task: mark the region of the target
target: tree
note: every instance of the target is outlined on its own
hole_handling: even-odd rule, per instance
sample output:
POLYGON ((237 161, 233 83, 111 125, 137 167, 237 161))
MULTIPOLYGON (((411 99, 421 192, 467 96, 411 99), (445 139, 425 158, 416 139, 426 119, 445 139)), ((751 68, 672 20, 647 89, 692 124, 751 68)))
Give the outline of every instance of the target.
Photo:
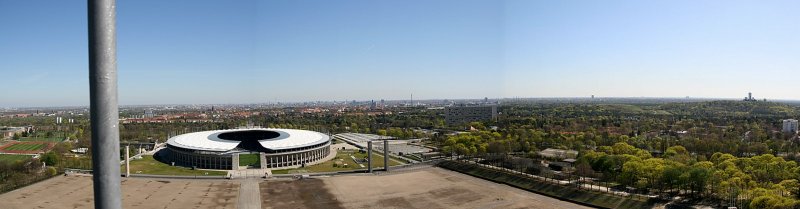
POLYGON ((672 163, 672 164, 666 167, 663 171, 662 177, 660 181, 663 186, 669 190, 676 189, 681 189, 682 185, 681 184, 683 175, 685 171, 686 167, 681 164, 672 163))
POLYGON ((46 165, 54 166, 55 165, 59 162, 59 158, 57 154, 55 152, 51 151, 49 152, 48 152, 43 155, 42 154, 41 161, 45 163, 46 163, 46 165))
POLYGON ((584 177, 593 177, 593 176, 595 172, 592 168, 590 164, 584 160, 581 160, 576 166, 576 168, 575 173, 581 177, 581 180, 583 183, 584 177))
POLYGON ((693 194, 700 193, 701 197, 705 193, 705 189, 708 182, 711 176, 713 167, 713 163, 706 161, 698 163, 691 166, 690 170, 688 172, 688 178, 687 180, 689 184, 691 191, 693 191, 693 194))
POLYGON ((674 161, 684 164, 690 164, 691 159, 692 160, 690 155, 688 151, 687 151, 685 147, 678 145, 667 148, 665 153, 664 154, 665 158, 674 161))
POLYGON ((474 128, 478 130, 484 130, 486 129, 484 125, 482 124, 484 123, 478 122, 471 122, 470 121, 469 126, 474 128))

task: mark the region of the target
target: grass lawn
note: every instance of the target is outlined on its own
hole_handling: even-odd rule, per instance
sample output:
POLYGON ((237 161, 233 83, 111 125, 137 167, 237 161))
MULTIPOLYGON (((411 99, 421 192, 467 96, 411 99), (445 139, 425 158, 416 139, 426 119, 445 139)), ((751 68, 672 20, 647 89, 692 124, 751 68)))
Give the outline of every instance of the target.
POLYGON ((570 186, 547 183, 534 179, 504 172, 488 168, 476 166, 477 165, 450 161, 446 161, 439 164, 439 166, 448 169, 489 180, 494 182, 507 184, 516 187, 537 193, 565 200, 584 203, 598 207, 605 208, 650 208, 654 205, 646 200, 628 198, 605 193, 578 189, 570 186))
POLYGON ((31 158, 33 156, 27 155, 16 155, 4 154, 0 154, 0 162, 15 163, 13 162, 19 161, 23 161, 31 158))
POLYGON ((60 142, 64 140, 64 138, 54 137, 49 138, 39 137, 22 137, 18 139, 20 140, 18 141, 36 141, 55 142, 60 142))
MULTIPOLYGON (((360 153, 356 150, 338 150, 336 157, 332 160, 328 161, 322 163, 301 168, 277 170, 272 171, 273 174, 307 173, 330 172, 349 171, 353 170, 366 169, 367 164, 366 162, 362 163, 365 167, 361 167, 350 157, 351 155, 357 159, 361 159, 366 157, 367 153, 360 153), (336 162, 339 162, 337 167, 333 167, 336 162), (347 163, 347 167, 343 165, 347 163)), ((382 167, 384 166, 383 161, 383 156, 375 153, 373 153, 373 168, 382 167)), ((400 165, 400 163, 389 160, 391 166, 400 165)))
POLYGON ((240 154, 239 157, 239 165, 242 166, 260 166, 260 155, 258 154, 240 154))
MULTIPOLYGON (((190 176, 202 175, 217 176, 223 176, 228 174, 224 171, 194 170, 190 168, 176 166, 171 166, 167 164, 160 162, 156 160, 150 155, 144 155, 142 159, 131 160, 130 165, 130 170, 131 174, 142 174, 165 175, 190 176)), ((125 168, 124 164, 120 167, 124 174, 125 168)))
POLYGON ((32 151, 44 149, 43 148, 47 145, 43 144, 21 143, 18 143, 20 144, 14 144, 10 146, 5 148, 4 150, 8 150, 23 151, 32 151))

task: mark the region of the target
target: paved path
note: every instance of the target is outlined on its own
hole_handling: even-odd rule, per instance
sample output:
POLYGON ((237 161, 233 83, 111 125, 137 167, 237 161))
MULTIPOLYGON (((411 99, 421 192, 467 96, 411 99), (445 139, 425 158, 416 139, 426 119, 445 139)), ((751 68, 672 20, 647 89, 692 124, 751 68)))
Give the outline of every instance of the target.
POLYGON ((259 185, 260 181, 256 180, 246 180, 241 182, 239 192, 238 209, 261 209, 261 197, 259 185))
POLYGON ((232 170, 228 171, 228 173, 231 178, 238 179, 254 178, 257 179, 262 178, 271 174, 270 170, 268 169, 243 169, 239 170, 232 170))

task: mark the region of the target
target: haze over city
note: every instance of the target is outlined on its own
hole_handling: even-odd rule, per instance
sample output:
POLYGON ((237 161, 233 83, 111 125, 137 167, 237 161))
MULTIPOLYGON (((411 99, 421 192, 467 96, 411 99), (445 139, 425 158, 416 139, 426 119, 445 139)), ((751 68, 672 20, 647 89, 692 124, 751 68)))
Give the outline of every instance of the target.
MULTIPOLYGON (((407 99, 413 92, 415 99, 546 97, 669 97, 742 98, 746 92, 754 92, 759 99, 800 99, 791 86, 795 84, 794 74, 800 65, 800 27, 797 1, 679 1, 657 2, 626 1, 569 3, 556 1, 405 1, 389 2, 355 1, 319 2, 295 1, 287 2, 239 1, 235 4, 219 1, 118 1, 118 54, 120 103, 124 105, 147 104, 243 103, 386 99, 390 100, 407 99)), ((86 5, 82 3, 55 1, 0 1, 0 24, 7 28, 0 39, 0 72, 3 78, 0 88, 5 89, 0 106, 43 106, 88 105, 86 5)))

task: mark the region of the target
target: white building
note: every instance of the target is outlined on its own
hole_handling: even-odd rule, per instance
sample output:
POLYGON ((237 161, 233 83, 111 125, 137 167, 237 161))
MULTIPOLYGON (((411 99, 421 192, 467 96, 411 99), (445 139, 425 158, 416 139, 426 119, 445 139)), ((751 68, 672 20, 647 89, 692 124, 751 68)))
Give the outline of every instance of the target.
POLYGON ((796 133, 798 130, 798 120, 794 119, 784 119, 783 122, 783 127, 782 131, 784 132, 791 133, 796 133))

